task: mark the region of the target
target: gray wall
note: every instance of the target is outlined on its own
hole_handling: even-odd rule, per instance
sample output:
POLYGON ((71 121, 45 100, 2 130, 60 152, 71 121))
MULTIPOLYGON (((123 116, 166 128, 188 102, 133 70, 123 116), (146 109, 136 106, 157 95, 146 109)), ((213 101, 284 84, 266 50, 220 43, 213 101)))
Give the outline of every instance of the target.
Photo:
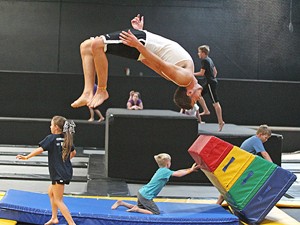
MULTIPOLYGON (((139 12, 145 16, 145 28, 151 31, 165 36, 178 42, 189 51, 195 61, 198 71, 200 62, 197 56, 197 47, 202 44, 207 44, 211 46, 211 55, 219 71, 219 76, 223 78, 299 81, 300 61, 300 1, 293 1, 292 18, 294 32, 289 32, 289 26, 290 1, 286 0, 172 0, 151 1, 139 0, 134 1, 126 0, 47 0, 0 0, 0 43, 1 47, 0 56, 0 70, 54 72, 82 73, 81 62, 79 52, 80 43, 87 38, 103 33, 123 29, 130 26, 130 19, 139 12)), ((138 75, 141 71, 144 75, 151 76, 155 74, 142 65, 133 61, 116 57, 110 57, 110 75, 124 75, 124 67, 130 67, 133 75, 138 75)))

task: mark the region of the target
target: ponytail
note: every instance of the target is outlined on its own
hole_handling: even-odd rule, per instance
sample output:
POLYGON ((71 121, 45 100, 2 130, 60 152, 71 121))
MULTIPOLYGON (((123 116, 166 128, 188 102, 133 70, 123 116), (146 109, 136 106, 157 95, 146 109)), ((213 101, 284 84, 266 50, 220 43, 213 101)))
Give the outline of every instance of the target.
POLYGON ((64 143, 62 147, 62 158, 64 162, 68 157, 71 151, 71 149, 73 145, 73 134, 75 133, 75 129, 76 125, 75 125, 74 121, 70 121, 66 120, 64 123, 63 129, 64 139, 64 143))
POLYGON ((64 162, 68 157, 71 151, 73 144, 73 134, 75 133, 75 129, 76 125, 75 124, 73 121, 69 121, 65 118, 61 116, 54 116, 52 119, 55 125, 57 125, 61 130, 64 136, 64 140, 62 148, 62 158, 64 162))

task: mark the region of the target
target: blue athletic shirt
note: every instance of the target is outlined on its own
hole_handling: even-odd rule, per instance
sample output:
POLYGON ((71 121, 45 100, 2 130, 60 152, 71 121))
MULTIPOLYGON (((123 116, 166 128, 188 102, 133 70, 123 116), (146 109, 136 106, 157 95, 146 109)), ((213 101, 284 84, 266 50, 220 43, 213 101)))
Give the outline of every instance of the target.
MULTIPOLYGON (((70 181, 72 178, 73 172, 72 165, 70 159, 70 154, 65 161, 63 161, 62 156, 62 146, 64 139, 64 135, 62 134, 50 134, 42 140, 39 144, 39 146, 43 148, 44 151, 48 151, 48 168, 49 166, 50 179, 53 181, 63 180, 64 181, 70 181)), ((74 151, 74 146, 72 146, 71 151, 74 151)))
POLYGON ((151 179, 149 183, 148 183, 139 190, 139 193, 145 198, 149 200, 151 200, 156 197, 168 181, 170 177, 170 176, 175 172, 165 167, 158 169, 151 179))
POLYGON ((261 140, 255 135, 245 140, 240 147, 240 148, 245 150, 253 154, 256 154, 260 152, 266 151, 261 140))

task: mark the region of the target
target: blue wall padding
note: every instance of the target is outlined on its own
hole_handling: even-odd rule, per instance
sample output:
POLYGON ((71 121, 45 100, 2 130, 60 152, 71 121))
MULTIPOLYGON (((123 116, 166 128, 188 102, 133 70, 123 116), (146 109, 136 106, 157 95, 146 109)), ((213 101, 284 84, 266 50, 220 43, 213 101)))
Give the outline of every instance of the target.
MULTIPOLYGON (((158 202, 157 204, 161 211, 161 215, 149 215, 137 213, 132 213, 126 212, 126 208, 120 207, 115 210, 111 210, 111 207, 115 200, 111 200, 87 198, 64 197, 64 201, 71 213, 75 222, 75 223, 83 225, 87 224, 100 225, 120 224, 124 225, 153 224, 174 224, 178 225, 191 224, 199 224, 214 225, 219 224, 238 225, 239 221, 237 217, 229 213, 220 206, 215 204, 199 204, 177 203, 168 203, 158 202)), ((48 195, 44 194, 29 192, 14 190, 11 189, 6 192, 6 194, 0 202, 0 218, 9 219, 32 224, 43 224, 49 220, 51 216, 51 207, 49 201, 48 195)), ((59 213, 59 218, 60 222, 65 222, 65 221, 59 213)), ((136 202, 130 202, 134 204, 136 202)))

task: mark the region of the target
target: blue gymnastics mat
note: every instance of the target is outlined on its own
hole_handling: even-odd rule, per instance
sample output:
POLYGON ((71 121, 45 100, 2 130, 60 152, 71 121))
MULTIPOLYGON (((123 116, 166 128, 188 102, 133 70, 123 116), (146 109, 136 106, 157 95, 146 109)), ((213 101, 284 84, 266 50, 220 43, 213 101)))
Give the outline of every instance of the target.
MULTIPOLYGON (((91 198, 64 197, 64 201, 71 213, 76 224, 83 225, 115 225, 120 224, 124 225, 153 224, 170 224, 174 225, 199 224, 213 225, 222 224, 238 225, 239 221, 237 217, 231 214, 218 205, 214 204, 199 204, 158 202, 157 204, 161 211, 161 215, 149 215, 131 212, 126 212, 126 208, 120 207, 114 211, 110 209, 115 200, 111 200, 91 198)), ((16 190, 11 189, 7 191, 5 195, 0 202, 0 218, 8 219, 31 224, 43 224, 49 220, 51 216, 51 208, 47 194, 43 194, 16 190)), ((59 214, 60 224, 67 224, 60 213, 59 214)), ((136 203, 131 201, 132 204, 136 203)))

